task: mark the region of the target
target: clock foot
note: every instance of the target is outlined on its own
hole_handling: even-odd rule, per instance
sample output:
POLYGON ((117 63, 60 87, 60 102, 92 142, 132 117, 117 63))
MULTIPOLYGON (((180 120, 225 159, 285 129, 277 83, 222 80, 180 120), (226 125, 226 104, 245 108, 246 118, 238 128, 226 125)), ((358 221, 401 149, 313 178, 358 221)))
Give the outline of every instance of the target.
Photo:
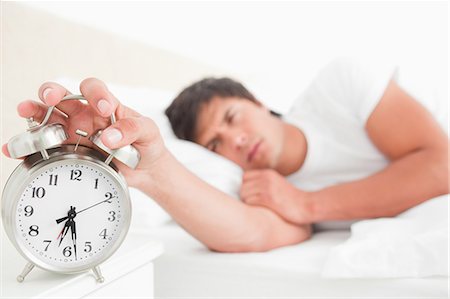
POLYGON ((104 278, 101 273, 99 266, 95 266, 97 267, 92 268, 92 270, 96 279, 97 282, 102 283, 104 282, 104 278))
POLYGON ((18 276, 17 277, 17 281, 19 282, 23 282, 25 278, 28 274, 34 267, 35 265, 32 263, 27 263, 21 274, 18 276))

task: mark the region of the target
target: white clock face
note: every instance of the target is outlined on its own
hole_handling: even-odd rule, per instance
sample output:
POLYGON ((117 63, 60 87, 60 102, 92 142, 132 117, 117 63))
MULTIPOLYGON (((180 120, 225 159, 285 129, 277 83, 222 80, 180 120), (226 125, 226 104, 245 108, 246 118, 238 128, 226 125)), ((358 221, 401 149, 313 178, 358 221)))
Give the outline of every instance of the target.
POLYGON ((15 228, 20 246, 50 268, 63 271, 78 269, 104 259, 121 235, 129 220, 129 207, 126 194, 117 180, 110 172, 94 163, 87 161, 69 159, 51 163, 34 173, 22 192, 15 211, 15 228))

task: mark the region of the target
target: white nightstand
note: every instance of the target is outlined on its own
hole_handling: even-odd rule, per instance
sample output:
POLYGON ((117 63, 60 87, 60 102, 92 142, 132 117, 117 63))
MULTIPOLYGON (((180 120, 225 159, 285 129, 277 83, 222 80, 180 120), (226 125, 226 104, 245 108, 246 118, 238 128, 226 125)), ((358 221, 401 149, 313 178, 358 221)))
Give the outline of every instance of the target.
POLYGON ((54 274, 35 267, 25 279, 23 283, 17 282, 16 278, 27 262, 15 249, 7 237, 1 225, 1 271, 0 298, 100 298, 153 298, 154 293, 153 260, 163 253, 163 246, 161 242, 141 235, 128 234, 123 244, 113 256, 100 266, 105 279, 105 283, 97 283, 91 271, 80 274, 70 275, 54 274))

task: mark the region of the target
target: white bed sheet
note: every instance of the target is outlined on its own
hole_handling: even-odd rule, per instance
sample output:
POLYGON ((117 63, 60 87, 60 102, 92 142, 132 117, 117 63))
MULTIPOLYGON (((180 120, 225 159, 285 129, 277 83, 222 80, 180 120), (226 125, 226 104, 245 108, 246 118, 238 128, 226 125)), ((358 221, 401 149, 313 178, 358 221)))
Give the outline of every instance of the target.
POLYGON ((447 298, 449 294, 447 277, 435 277, 423 279, 328 279, 321 277, 321 272, 329 252, 331 248, 347 239, 350 235, 349 230, 338 230, 318 232, 309 240, 301 244, 282 248, 263 253, 238 253, 228 254, 211 252, 177 225, 172 223, 145 231, 133 228, 134 233, 140 233, 143 237, 150 236, 164 241, 165 252, 155 263, 155 297, 160 298, 211 298, 215 297, 228 298, 259 297, 274 298, 303 298, 307 297, 352 298, 384 298, 388 297, 447 298))

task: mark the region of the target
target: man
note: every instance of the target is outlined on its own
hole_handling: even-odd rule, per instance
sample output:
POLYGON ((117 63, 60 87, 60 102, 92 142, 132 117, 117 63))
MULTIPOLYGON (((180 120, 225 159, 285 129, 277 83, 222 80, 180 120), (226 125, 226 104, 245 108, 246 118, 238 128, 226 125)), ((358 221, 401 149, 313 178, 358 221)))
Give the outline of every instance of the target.
MULTIPOLYGON (((176 134, 180 137, 197 142, 235 162, 245 170, 240 194, 243 201, 237 201, 199 179, 179 163, 166 148, 154 122, 120 103, 98 79, 85 79, 80 86, 81 93, 87 98, 89 105, 71 101, 59 103, 68 91, 53 82, 41 85, 38 96, 48 105, 56 105, 68 118, 61 113, 53 115, 54 119, 66 127, 70 136, 68 143, 76 141, 75 129, 92 132, 107 125, 109 117, 114 111, 118 121, 103 132, 102 141, 111 149, 133 143, 143 158, 135 171, 117 162, 129 185, 139 188, 153 198, 183 227, 212 250, 227 252, 263 251, 304 241, 311 236, 311 224, 323 221, 393 216, 428 199, 448 192, 448 138, 428 112, 398 86, 390 73, 377 78, 369 75, 358 65, 348 61, 338 61, 325 68, 307 89, 286 118, 277 117, 252 96, 242 85, 227 79, 208 79, 194 84, 183 91, 166 111, 176 134)), ((47 106, 31 101, 20 103, 18 110, 20 116, 42 119, 47 106)), ((8 156, 6 145, 2 151, 8 156)))
POLYGON ((320 222, 330 220, 342 220, 394 216, 405 210, 437 195, 448 193, 448 138, 426 110, 399 87, 395 80, 396 70, 388 66, 365 65, 352 59, 338 59, 326 66, 316 77, 283 120, 275 117, 240 84, 228 79, 206 79, 185 88, 166 111, 175 133, 180 138, 196 142, 236 163, 245 170, 240 196, 246 204, 265 206, 290 222, 300 224, 320 222))

